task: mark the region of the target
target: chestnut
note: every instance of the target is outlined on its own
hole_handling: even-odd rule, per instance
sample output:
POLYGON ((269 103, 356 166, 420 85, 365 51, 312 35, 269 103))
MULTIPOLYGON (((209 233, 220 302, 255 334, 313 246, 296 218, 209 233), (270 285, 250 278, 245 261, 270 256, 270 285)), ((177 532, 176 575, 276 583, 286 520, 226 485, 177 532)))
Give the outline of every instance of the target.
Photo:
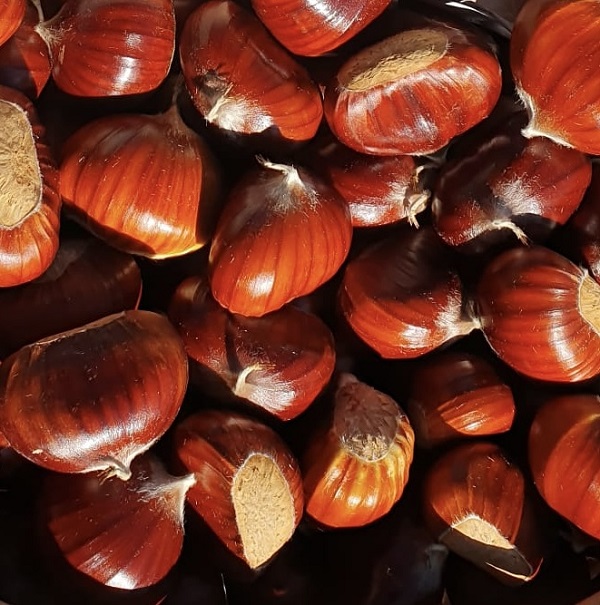
POLYGON ((459 446, 442 456, 429 471, 425 480, 423 503, 423 512, 426 523, 434 535, 452 551, 469 560, 504 583, 516 585, 529 581, 536 575, 542 563, 541 544, 534 511, 523 474, 495 444, 479 442, 459 446))
POLYGON ((356 527, 368 524, 385 515, 400 498, 407 482, 414 451, 414 433, 406 415, 392 398, 362 382, 350 374, 342 374, 333 397, 332 417, 327 425, 314 433, 302 458, 306 511, 317 523, 330 527, 356 527))
POLYGON ((423 20, 422 26, 409 28, 360 51, 344 64, 325 90, 324 109, 326 119, 332 131, 343 144, 359 152, 377 155, 424 155, 434 153, 443 147, 454 137, 461 134, 487 117, 498 100, 502 86, 500 65, 488 44, 475 34, 438 21, 423 20))
POLYGON ((170 426, 179 410, 187 387, 188 373, 187 358, 179 336, 165 317, 149 311, 126 311, 27 345, 6 359, 0 367, 0 430, 18 453, 38 465, 62 473, 80 473, 99 471, 125 479, 131 476, 130 464, 137 455, 149 449, 170 426))
POLYGON ((19 27, 24 17, 26 9, 26 4, 27 0, 0 0, 0 46, 10 39, 19 27))
POLYGON ((333 336, 327 327, 317 316, 289 306, 259 318, 250 318, 229 313, 212 298, 207 281, 199 277, 191 277, 182 282, 173 295, 169 308, 169 317, 179 332, 191 362, 191 379, 212 395, 226 401, 237 400, 262 409, 282 420, 290 420, 304 411, 327 385, 335 367, 335 352, 333 336))
POLYGON ((302 481, 297 463, 287 446, 273 430, 255 419, 234 412, 204 410, 188 417, 175 427, 174 448, 177 461, 189 473, 194 473, 196 482, 187 493, 187 501, 231 552, 253 569, 259 567, 271 559, 292 536, 301 518, 303 511, 302 481))
POLYGON ((59 217, 61 202, 59 191, 59 175, 45 140, 45 130, 39 121, 37 113, 31 101, 20 92, 0 85, 0 165, 2 169, 0 178, 0 287, 16 286, 36 278, 47 269, 55 257, 59 243, 59 217))

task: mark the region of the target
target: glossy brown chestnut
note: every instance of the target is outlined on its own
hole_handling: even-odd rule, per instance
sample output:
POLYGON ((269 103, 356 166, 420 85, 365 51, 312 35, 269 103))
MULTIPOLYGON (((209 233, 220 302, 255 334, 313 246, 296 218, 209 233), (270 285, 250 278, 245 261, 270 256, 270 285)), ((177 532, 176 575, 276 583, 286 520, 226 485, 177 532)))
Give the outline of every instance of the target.
POLYGON ((206 410, 188 417, 175 428, 174 443, 176 456, 187 472, 195 473, 196 483, 187 494, 188 502, 233 554, 243 560, 250 568, 257 568, 270 559, 292 536, 303 514, 302 481, 297 463, 286 445, 274 431, 257 420, 232 412, 206 410))
POLYGON ((324 110, 329 127, 342 143, 359 152, 377 155, 419 155, 433 153, 489 115, 499 97, 501 89, 501 70, 495 55, 478 36, 440 22, 424 21, 423 26, 403 31, 361 51, 346 62, 325 90, 324 110))
POLYGON ((310 293, 333 276, 343 263, 349 250, 352 234, 352 227, 348 206, 334 189, 305 169, 281 164, 275 164, 263 160, 260 168, 247 174, 232 191, 221 214, 210 249, 209 266, 211 290, 215 299, 231 312, 249 316, 260 316, 280 308, 291 300, 310 293))
POLYGON ((430 227, 417 230, 406 227, 393 235, 368 247, 357 257, 348 263, 339 292, 340 307, 344 317, 352 329, 359 337, 384 358, 396 359, 417 357, 433 350, 451 340, 469 333, 478 326, 477 320, 466 315, 461 281, 449 257, 449 251, 430 227))
POLYGON ((591 180, 591 162, 582 152, 564 147, 542 137, 527 139, 519 133, 526 122, 526 116, 520 113, 507 122, 493 135, 441 168, 432 204, 433 225, 440 236, 448 245, 476 248, 485 247, 485 239, 496 234, 500 236, 512 232, 521 242, 544 239, 556 225, 563 225, 578 207, 591 180))
POLYGON ((50 57, 47 45, 35 29, 40 21, 40 16, 31 2, 26 5, 25 15, 19 27, 10 39, 0 47, 0 85, 6 86, 17 89, 33 99, 38 97, 49 79, 51 70, 50 57))
POLYGON ((315 135, 322 118, 322 103, 319 91, 304 68, 297 63, 274 41, 259 20, 251 13, 230 0, 211 0, 198 7, 187 20, 182 34, 180 46, 180 60, 187 87, 196 108, 205 119, 229 136, 252 135, 259 137, 258 148, 268 152, 271 145, 282 146, 308 141, 315 135))
POLYGON ((349 205, 353 227, 366 227, 379 226, 406 220, 414 225, 418 225, 417 215, 425 209, 429 201, 430 193, 426 188, 422 176, 423 168, 410 156, 392 156, 382 157, 359 154, 343 146, 335 140, 318 150, 315 166, 331 183, 349 205))
POLYGON ((26 458, 43 467, 65 473, 100 471, 126 479, 131 475, 130 465, 135 456, 147 450, 168 429, 178 412, 186 390, 188 377, 187 356, 177 332, 163 316, 147 311, 127 311, 45 339, 22 348, 0 365, 0 428, 13 448, 26 458))
POLYGON ((54 261, 42 276, 22 286, 0 290, 0 354, 3 358, 25 345, 30 344, 42 338, 75 328, 117 312, 137 308, 141 294, 141 274, 138 266, 132 257, 111 248, 96 239, 70 238, 62 241, 54 261))
POLYGON ((479 356, 461 352, 443 352, 420 363, 411 375, 411 387, 407 407, 407 411, 416 435, 416 444, 423 447, 431 447, 456 438, 483 436, 504 433, 511 428, 515 413, 515 404, 511 388, 501 380, 491 365, 479 356))
POLYGON ((21 92, 0 85, 0 287, 15 286, 32 280, 44 272, 51 263, 58 249, 59 215, 61 203, 59 192, 59 175, 45 141, 45 131, 39 120, 33 104, 21 92))
POLYGON ((511 41, 510 56, 511 67, 517 90, 528 111, 530 121, 523 134, 528 137, 543 136, 550 138, 560 144, 576 148, 583 152, 600 155, 600 130, 598 126, 598 115, 600 111, 600 90, 597 77, 589 77, 600 62, 600 48, 597 43, 600 36, 600 5, 594 0, 578 0, 570 3, 559 0, 529 0, 516 17, 511 41))
POLYGON ((383 12, 392 0, 252 0, 252 6, 257 15, 277 40, 294 54, 309 56, 318 56, 331 51, 352 38, 383 12))
POLYGON ((529 461, 535 485, 548 505, 578 527, 595 538, 600 538, 600 495, 597 488, 597 479, 600 466, 600 397, 589 394, 560 396, 547 402, 539 409, 531 426, 529 438, 529 461))
POLYGON ((407 483, 414 450, 414 434, 408 418, 392 398, 360 381, 350 374, 342 374, 333 398, 333 414, 328 426, 314 434, 303 457, 302 464, 307 514, 321 524, 331 527, 354 527, 366 525, 385 515, 400 498, 407 483))
POLYGON ((195 481, 194 476, 174 477, 167 473, 158 459, 146 454, 133 461, 131 479, 124 481, 97 472, 80 475, 49 474, 44 480, 39 509, 43 522, 58 547, 71 566, 103 585, 124 590, 134 590, 157 584, 177 562, 183 543, 185 494, 195 481))
POLYGON ((156 115, 126 114, 101 118, 86 125, 68 139, 63 149, 63 157, 60 169, 62 198, 71 215, 93 233, 115 247, 128 252, 157 259, 186 254, 202 247, 210 238, 220 208, 219 177, 215 160, 202 138, 184 124, 174 104, 167 113, 156 115))
POLYGON ((172 0, 67 0, 53 18, 39 25, 37 30, 47 43, 52 57, 52 77, 59 88, 72 95, 84 97, 102 97, 138 94, 154 90, 164 81, 171 65, 175 44, 175 20, 172 0))
POLYGON ((518 371, 528 376, 547 381, 574 382, 588 379, 600 374, 600 286, 583 270, 556 252, 540 247, 510 249, 497 257, 487 266, 480 280, 477 293, 477 311, 485 337, 492 348, 501 359, 518 371))
POLYGON ((24 17, 26 8, 26 0, 0 0, 0 45, 2 45, 16 32, 24 17))
POLYGON ((332 334, 324 323, 316 316, 293 307, 288 306, 260 318, 249 318, 228 313, 211 297, 209 285, 204 278, 193 277, 183 281, 173 295, 169 308, 169 317, 179 332, 191 362, 191 378, 212 395, 226 400, 239 398, 253 406, 257 406, 282 420, 290 420, 304 411, 327 385, 335 367, 335 348, 332 334))
POLYGON ((506 458, 502 451, 494 444, 481 442, 463 445, 451 450, 436 462, 426 477, 423 502, 423 512, 426 523, 434 535, 452 551, 469 560, 504 583, 517 585, 530 580, 535 576, 542 562, 538 529, 524 478, 520 470, 506 458))

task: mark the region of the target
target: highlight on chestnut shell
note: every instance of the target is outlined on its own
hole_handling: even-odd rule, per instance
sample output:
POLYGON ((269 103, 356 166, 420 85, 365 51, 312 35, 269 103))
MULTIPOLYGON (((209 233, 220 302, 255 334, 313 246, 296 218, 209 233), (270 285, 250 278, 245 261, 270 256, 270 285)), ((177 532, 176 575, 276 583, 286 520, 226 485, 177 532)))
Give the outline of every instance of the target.
POLYGON ((155 585, 164 578, 178 560, 183 544, 185 494, 196 481, 192 474, 177 478, 168 474, 158 459, 145 453, 132 463, 132 476, 126 481, 97 472, 78 475, 50 474, 45 477, 40 498, 40 515, 45 528, 64 557, 73 568, 105 586, 123 590, 136 590, 155 585))
POLYGON ((203 392, 226 402, 238 401, 265 411, 284 421, 294 418, 306 410, 328 383, 335 366, 335 346, 333 336, 328 328, 317 316, 289 305, 259 318, 250 318, 229 313, 212 298, 207 280, 201 277, 190 277, 180 284, 171 298, 168 315, 180 334, 190 360, 191 380, 202 388, 203 392))
POLYGON ((480 442, 458 446, 437 460, 426 476, 423 500, 423 512, 426 524, 435 536, 453 552, 467 559, 505 584, 518 585, 529 581, 535 577, 543 561, 539 531, 524 477, 518 467, 508 460, 498 446, 490 443, 480 442))
POLYGON ((424 155, 434 153, 443 147, 454 137, 466 131, 489 115, 498 100, 501 90, 501 70, 497 59, 487 43, 477 35, 441 22, 423 19, 422 26, 405 30, 358 52, 345 63, 325 90, 324 109, 326 119, 332 131, 341 142, 358 152, 377 155, 424 155))
POLYGON ((188 375, 187 359, 183 345, 176 331, 164 316, 148 311, 126 311, 27 345, 6 359, 0 367, 0 430, 18 453, 38 465, 61 473, 82 473, 97 471, 126 480, 131 476, 130 466, 133 459, 150 448, 170 427, 180 408, 187 387, 188 375))
POLYGON ((304 501, 299 467, 288 447, 272 429, 255 419, 235 412, 206 410, 190 415, 176 426, 174 434, 174 453, 179 464, 189 473, 194 473, 197 481, 187 493, 187 501, 229 550, 251 568, 256 569, 271 559, 292 536, 302 516, 304 501))
POLYGON ((27 0, 0 0, 0 45, 2 45, 12 37, 19 27, 25 15, 27 0))
POLYGON ((307 514, 324 526, 340 528, 364 526, 384 516, 401 497, 407 482, 414 451, 414 433, 407 416, 392 398, 362 382, 350 374, 342 374, 333 397, 332 416, 325 427, 315 431, 302 458, 302 464, 307 514))

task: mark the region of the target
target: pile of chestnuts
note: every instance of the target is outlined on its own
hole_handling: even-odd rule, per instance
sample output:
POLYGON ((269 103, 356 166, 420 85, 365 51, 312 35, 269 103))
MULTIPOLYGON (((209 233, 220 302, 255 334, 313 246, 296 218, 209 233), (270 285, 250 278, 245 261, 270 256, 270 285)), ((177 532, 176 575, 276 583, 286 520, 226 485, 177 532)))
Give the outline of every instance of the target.
POLYGON ((0 600, 6 604, 171 605, 594 605, 600 596, 600 162, 600 1, 582 0, 0 0, 0 600))

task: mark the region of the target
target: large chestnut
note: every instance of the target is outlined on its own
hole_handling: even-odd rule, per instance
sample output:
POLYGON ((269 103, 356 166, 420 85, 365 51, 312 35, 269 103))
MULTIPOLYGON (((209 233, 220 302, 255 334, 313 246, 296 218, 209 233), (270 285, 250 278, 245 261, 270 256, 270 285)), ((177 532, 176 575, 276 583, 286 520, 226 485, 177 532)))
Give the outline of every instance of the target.
POLYGON ((25 14, 27 0, 0 0, 0 45, 3 45, 13 35, 20 25, 25 14))

